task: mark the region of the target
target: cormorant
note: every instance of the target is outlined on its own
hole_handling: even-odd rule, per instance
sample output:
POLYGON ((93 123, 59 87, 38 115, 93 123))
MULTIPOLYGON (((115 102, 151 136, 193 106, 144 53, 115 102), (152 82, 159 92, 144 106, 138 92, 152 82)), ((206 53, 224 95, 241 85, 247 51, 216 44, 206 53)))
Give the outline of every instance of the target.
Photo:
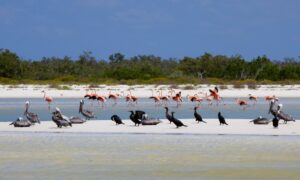
POLYGON ((273 127, 276 128, 277 128, 279 123, 279 118, 278 120, 277 116, 274 116, 273 121, 272 119, 273 127))
POLYGON ((197 112, 197 108, 199 107, 194 107, 194 115, 195 119, 198 123, 201 122, 206 123, 202 118, 202 116, 198 113, 197 112))
POLYGON ((139 120, 143 117, 138 116, 144 111, 136 111, 135 113, 132 111, 128 111, 131 113, 129 117, 130 117, 130 118, 133 122, 135 125, 135 126, 138 125, 139 126, 141 124, 141 120, 139 120))
POLYGON ((178 119, 174 117, 174 112, 171 112, 172 116, 172 121, 176 126, 178 128, 182 126, 188 127, 186 126, 188 125, 185 125, 178 119))
POLYGON ((224 124, 228 125, 225 120, 225 118, 221 115, 220 111, 218 114, 218 118, 220 123, 220 125, 224 124))
POLYGON ((113 115, 112 117, 111 115, 111 120, 115 122, 117 124, 115 125, 124 124, 121 119, 118 115, 113 115))
POLYGON ((164 107, 166 110, 165 115, 168 120, 169 120, 170 124, 172 123, 172 117, 168 112, 169 108, 168 110, 168 107, 164 107))

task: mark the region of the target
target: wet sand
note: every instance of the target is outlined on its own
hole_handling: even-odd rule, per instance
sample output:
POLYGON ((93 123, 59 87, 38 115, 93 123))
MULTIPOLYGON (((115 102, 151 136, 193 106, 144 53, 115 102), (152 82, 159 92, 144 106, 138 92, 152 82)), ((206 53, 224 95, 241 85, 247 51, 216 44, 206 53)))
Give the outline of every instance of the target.
POLYGON ((0 139, 0 171, 2 179, 47 179, 299 179, 300 175, 300 141, 299 136, 276 136, 200 135, 187 135, 123 134, 103 134, 53 133, 22 133, 0 132, 0 139))

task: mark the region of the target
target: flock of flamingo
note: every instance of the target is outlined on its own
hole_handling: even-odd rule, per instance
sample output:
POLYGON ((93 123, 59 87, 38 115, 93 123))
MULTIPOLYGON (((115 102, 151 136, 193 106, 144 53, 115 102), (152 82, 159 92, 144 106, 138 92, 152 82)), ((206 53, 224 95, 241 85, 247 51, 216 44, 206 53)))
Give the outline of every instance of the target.
MULTIPOLYGON (((113 93, 110 89, 107 95, 97 93, 97 89, 90 88, 86 89, 86 93, 82 98, 92 100, 97 100, 103 107, 108 99, 113 100, 113 105, 117 105, 118 99, 124 98, 128 105, 133 106, 138 103, 139 97, 133 95, 132 90, 127 90, 127 94, 123 91, 113 93)), ((163 94, 163 90, 155 90, 151 89, 152 93, 148 98, 153 100, 155 105, 159 106, 160 105, 166 105, 173 100, 178 108, 184 100, 181 91, 176 92, 174 89, 168 89, 167 94, 163 94)), ((207 101, 209 105, 213 105, 213 102, 216 102, 216 105, 220 104, 223 100, 219 93, 219 89, 217 87, 208 90, 210 92, 199 92, 193 95, 187 95, 186 98, 189 102, 196 102, 198 107, 202 101, 207 101)), ((252 101, 254 105, 258 101, 258 97, 251 94, 248 95, 248 100, 244 99, 236 98, 235 100, 237 105, 241 106, 245 110, 249 105, 248 101, 252 101)), ((44 95, 44 99, 48 104, 48 108, 50 111, 50 105, 54 99, 45 93, 47 92, 43 90, 42 92, 44 95)), ((270 96, 266 96, 265 99, 266 101, 277 100, 279 99, 274 95, 270 96)))

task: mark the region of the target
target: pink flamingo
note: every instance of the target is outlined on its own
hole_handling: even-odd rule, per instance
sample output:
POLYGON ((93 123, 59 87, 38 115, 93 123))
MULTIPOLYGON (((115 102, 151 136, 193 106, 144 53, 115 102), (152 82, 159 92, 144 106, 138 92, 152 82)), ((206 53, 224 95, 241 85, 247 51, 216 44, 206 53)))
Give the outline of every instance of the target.
POLYGON ((247 101, 246 100, 242 100, 238 98, 236 98, 236 101, 238 105, 243 106, 243 110, 245 110, 248 105, 247 101))
POLYGON ((44 93, 44 99, 47 103, 48 101, 48 109, 50 112, 50 107, 51 103, 53 100, 54 99, 50 96, 47 96, 45 91, 43 89, 42 93, 44 93))
POLYGON ((157 103, 159 103, 161 99, 159 95, 154 95, 154 92, 153 91, 155 90, 151 89, 152 91, 152 96, 149 97, 149 98, 154 100, 154 101, 157 106, 157 103))
POLYGON ((120 96, 120 94, 118 93, 115 94, 111 93, 111 89, 109 92, 108 99, 113 99, 114 101, 114 105, 118 104, 117 103, 117 100, 120 96))

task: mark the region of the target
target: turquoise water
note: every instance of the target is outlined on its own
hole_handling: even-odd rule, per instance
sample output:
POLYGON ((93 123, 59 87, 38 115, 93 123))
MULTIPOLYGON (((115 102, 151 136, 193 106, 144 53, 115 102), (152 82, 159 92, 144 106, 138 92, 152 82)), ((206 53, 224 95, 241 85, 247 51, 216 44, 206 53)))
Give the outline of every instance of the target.
POLYGON ((106 179, 110 178, 117 179, 206 179, 300 179, 300 137, 296 136, 233 136, 211 135, 128 135, 97 134, 39 133, 0 133, 0 169, 1 179, 106 179))
MULTIPOLYGON (((55 107, 59 107, 61 109, 62 113, 68 116, 79 116, 78 109, 80 98, 58 98, 53 101, 49 112, 47 103, 41 98, 24 99, 22 98, 8 98, 6 99, 0 99, 0 121, 12 121, 23 115, 26 100, 30 100, 31 103, 30 112, 34 112, 38 114, 42 121, 47 121, 51 120, 51 116, 50 112, 54 111, 55 107)), ((145 98, 139 99, 138 105, 132 106, 128 106, 128 104, 121 98, 117 105, 113 105, 113 101, 107 101, 105 105, 103 106, 96 101, 85 100, 85 108, 95 111, 98 120, 107 120, 114 114, 118 115, 123 119, 129 119, 129 110, 144 110, 149 116, 161 118, 165 118, 163 106, 156 106, 152 100, 145 98)), ((223 102, 219 106, 215 105, 209 106, 206 101, 200 105, 199 113, 201 113, 203 118, 217 118, 217 112, 221 111, 225 118, 238 119, 253 119, 261 115, 266 117, 273 118, 268 112, 269 103, 262 99, 256 104, 254 105, 250 102, 250 106, 244 109, 236 104, 235 99, 231 98, 225 98, 223 102)), ((169 103, 170 111, 175 111, 175 116, 179 118, 186 119, 193 118, 193 107, 197 104, 186 101, 180 106, 178 108, 174 102, 169 103)), ((296 119, 300 119, 300 98, 280 98, 280 101, 283 105, 283 111, 291 115, 296 119)))

